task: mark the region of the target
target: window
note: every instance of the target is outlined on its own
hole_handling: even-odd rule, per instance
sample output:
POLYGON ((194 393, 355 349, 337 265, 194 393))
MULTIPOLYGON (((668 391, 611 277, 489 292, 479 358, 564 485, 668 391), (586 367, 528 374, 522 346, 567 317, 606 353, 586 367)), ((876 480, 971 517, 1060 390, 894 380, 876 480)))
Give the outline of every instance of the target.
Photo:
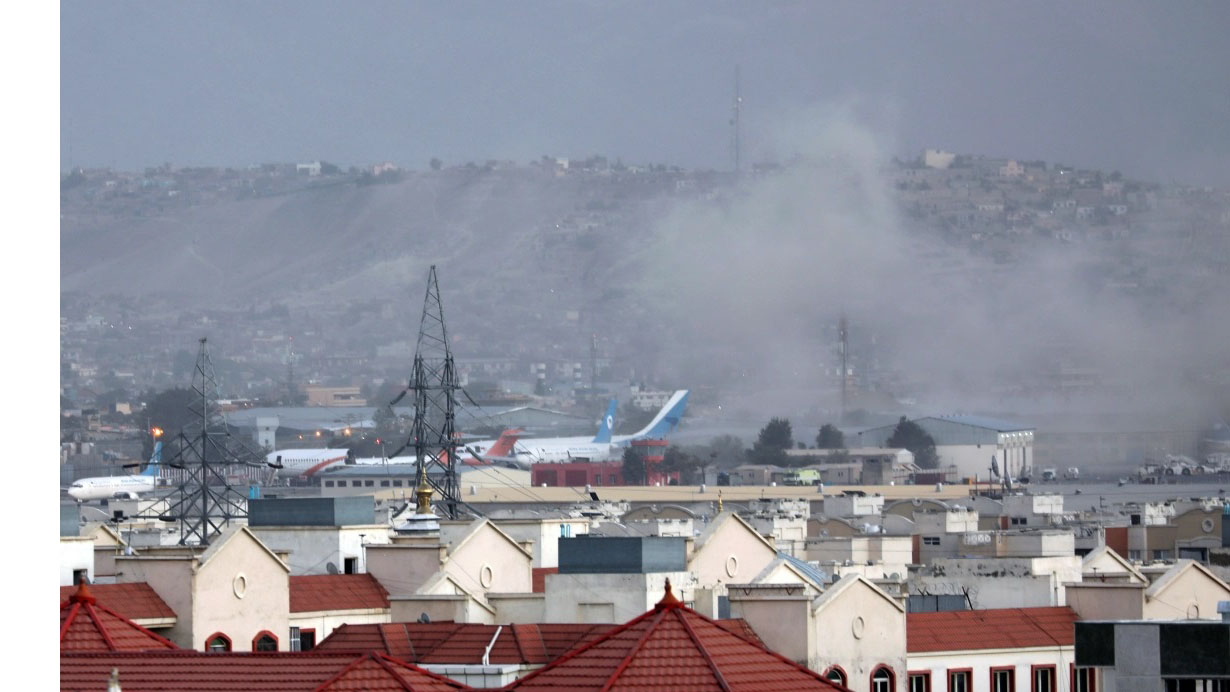
POLYGON ((1230 681, 1223 679, 1177 679, 1169 678, 1164 680, 1165 692, 1230 692, 1230 681))
POLYGON ((253 641, 252 650, 257 652, 274 651, 278 651, 278 640, 270 631, 261 631, 253 641))
POLYGON ((205 640, 206 642, 205 650, 208 652, 230 652, 232 649, 231 640, 225 635, 221 633, 216 633, 205 640))
POLYGON ((1031 675, 1032 681, 1031 692, 1056 692, 1056 670, 1055 666, 1031 666, 1031 675))
POLYGON ((367 480, 363 482, 366 487, 374 487, 374 480, 367 480))
POLYGON ((1159 549, 1153 551, 1153 560, 1157 561, 1168 560, 1172 559, 1172 551, 1159 549))
POLYGON ((358 572, 358 557, 346 557, 344 560, 343 570, 345 574, 354 574, 358 572))
POLYGON ((881 665, 873 670, 871 677, 871 692, 894 692, 895 684, 894 675, 889 667, 881 665))
POLYGON ((393 487, 402 487, 404 482, 400 479, 394 479, 392 482, 393 487))
POLYGON ((88 570, 84 569, 74 569, 72 575, 72 585, 79 585, 89 581, 88 576, 88 570))
MULTIPOLYGON (((351 486, 354 487, 361 487, 362 485, 362 481, 358 480, 352 480, 351 482, 351 486)), ((344 480, 339 482, 344 483, 344 480)))
POLYGON ((938 546, 942 543, 940 537, 936 536, 924 536, 922 539, 922 544, 930 546, 938 546))
POLYGON ((824 677, 829 681, 844 687, 847 683, 847 677, 843 669, 839 666, 833 665, 824 673, 824 677))
POLYGON ((1077 668, 1073 665, 1071 668, 1071 692, 1096 692, 1095 677, 1095 669, 1091 668, 1077 668))
POLYGON ((380 483, 380 487, 390 487, 390 481, 388 480, 381 480, 380 483))
POLYGON ((560 537, 572 537, 572 526, 569 524, 561 524, 559 528, 560 528, 560 537))
POLYGON ((1133 550, 1129 549, 1128 554, 1129 560, 1136 561, 1141 561, 1141 550, 1133 550))
POLYGON ((594 475, 594 484, 600 486, 602 485, 602 475, 603 474, 599 473, 594 475))
POLYGON ((1014 526, 1023 526, 1027 525, 1027 517, 1010 517, 1010 524, 1014 526))
POLYGON ((950 669, 948 672, 948 692, 972 692, 972 669, 950 669))
POLYGON ((315 647, 315 629, 292 627, 290 629, 290 651, 308 651, 315 647))
POLYGON ((613 486, 617 484, 617 478, 616 474, 610 474, 609 477, 609 485, 613 486))
POLYGON ((909 692, 931 692, 931 675, 930 671, 924 671, 920 672, 910 672, 908 677, 909 683, 909 692))
POLYGON ((325 480, 324 482, 324 486, 327 487, 334 487, 334 481, 330 480, 325 480))
POLYGON ((1015 667, 1006 667, 1004 668, 991 668, 990 672, 991 686, 991 692, 1015 692, 1015 667))

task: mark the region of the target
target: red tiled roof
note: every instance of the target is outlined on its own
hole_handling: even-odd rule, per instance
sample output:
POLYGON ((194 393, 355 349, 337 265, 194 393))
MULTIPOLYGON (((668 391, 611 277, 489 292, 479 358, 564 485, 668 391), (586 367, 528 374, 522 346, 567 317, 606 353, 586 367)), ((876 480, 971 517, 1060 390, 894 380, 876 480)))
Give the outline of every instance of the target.
POLYGON ((290 612, 295 613, 324 611, 389 608, 388 592, 371 574, 338 574, 289 576, 290 612))
MULTIPOLYGON (((98 604, 133 620, 175 618, 176 614, 146 582, 133 582, 135 583, 91 584, 89 590, 97 600, 98 604)), ((76 590, 77 586, 61 586, 60 591, 60 602, 62 606, 76 590)))
POLYGON ((1068 606, 914 613, 907 614, 907 652, 914 653, 941 651, 957 651, 1050 646, 1072 646, 1074 642, 1074 624, 1078 619, 1077 614, 1068 606))
POLYGON ((60 651, 141 651, 179 648, 174 643, 136 624, 103 605, 99 604, 87 586, 83 584, 74 591, 60 609, 61 614, 60 651))
POLYGON ((471 688, 407 664, 378 655, 328 654, 288 652, 266 653, 208 653, 184 650, 164 653, 62 653, 60 657, 60 690, 105 690, 112 669, 118 669, 120 685, 125 692, 224 692, 228 690, 261 690, 275 692, 305 692, 319 690, 402 690, 436 692, 467 690, 471 688))
POLYGON ((670 594, 668 585, 667 595, 655 608, 508 686, 507 690, 629 690, 680 691, 731 690, 763 691, 821 690, 831 692, 842 690, 818 674, 750 641, 683 605, 670 594))
MULTIPOLYGON (((495 635, 498 626, 475 623, 445 622, 428 623, 348 624, 340 626, 316 646, 317 651, 380 651, 398 659, 419 663, 477 664, 481 662, 484 651, 495 635)), ((586 643, 615 628, 612 624, 538 623, 540 624, 504 625, 489 655, 489 662, 495 664, 545 664, 576 646, 586 643)))
POLYGON ((545 579, 547 574, 556 574, 560 571, 557 566, 552 568, 532 568, 532 593, 545 593, 545 579))

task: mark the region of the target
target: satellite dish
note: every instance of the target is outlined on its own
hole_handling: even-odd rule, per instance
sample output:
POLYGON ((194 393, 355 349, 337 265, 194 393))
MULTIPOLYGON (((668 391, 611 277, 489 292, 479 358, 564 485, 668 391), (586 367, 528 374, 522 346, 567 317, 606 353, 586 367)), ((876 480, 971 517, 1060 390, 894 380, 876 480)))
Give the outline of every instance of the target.
POLYGON ((427 624, 431 621, 429 616, 426 612, 422 612, 419 617, 417 621, 422 624, 427 624))
POLYGON ((993 455, 991 462, 991 472, 993 475, 998 477, 1000 474, 997 460, 993 455))
POLYGON ((335 563, 329 561, 326 565, 326 569, 329 574, 335 575, 339 573, 338 569, 335 563))

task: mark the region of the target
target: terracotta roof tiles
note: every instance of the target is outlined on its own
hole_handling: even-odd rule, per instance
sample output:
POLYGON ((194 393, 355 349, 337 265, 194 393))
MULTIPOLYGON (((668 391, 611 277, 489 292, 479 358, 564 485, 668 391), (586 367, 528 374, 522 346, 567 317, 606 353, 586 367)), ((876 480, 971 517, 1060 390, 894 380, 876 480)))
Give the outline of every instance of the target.
POLYGON ((98 602, 86 585, 82 584, 61 606, 60 651, 140 651, 178 648, 175 644, 126 618, 98 602))
POLYGON ((389 608, 388 592, 371 574, 335 574, 289 576, 290 612, 295 613, 327 611, 389 608))
POLYGON ((907 615, 907 652, 914 653, 941 651, 960 651, 1011 648, 1070 646, 1074 645, 1074 624, 1079 618, 1070 607, 1050 607, 977 610, 924 613, 911 613, 907 615))
POLYGON ((60 659, 60 690, 105 690, 111 670, 118 669, 120 685, 125 692, 225 692, 232 690, 258 690, 274 692, 306 692, 320 690, 389 690, 439 692, 472 689, 466 686, 407 664, 377 655, 298 653, 208 653, 192 651, 177 651, 162 653, 62 653, 60 659))
MULTIPOLYGON (((146 582, 133 582, 135 583, 91 584, 89 589, 99 604, 133 620, 176 618, 176 614, 146 582)), ((60 602, 62 606, 76 590, 77 586, 61 586, 60 591, 60 602)))
POLYGON ((666 692, 674 690, 700 691, 711 690, 747 691, 841 690, 818 674, 750 641, 683 605, 671 595, 668 581, 666 596, 655 608, 509 685, 507 690, 640 690, 666 692))

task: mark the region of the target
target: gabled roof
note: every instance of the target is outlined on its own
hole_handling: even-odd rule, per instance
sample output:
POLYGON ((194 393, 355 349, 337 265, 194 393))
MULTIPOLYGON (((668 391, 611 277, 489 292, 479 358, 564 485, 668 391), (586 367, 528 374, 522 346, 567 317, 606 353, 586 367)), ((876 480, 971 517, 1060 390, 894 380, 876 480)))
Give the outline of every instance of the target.
POLYGON ((369 573, 357 574, 295 575, 289 576, 290 613, 369 609, 389 609, 388 591, 369 573))
POLYGON ((505 539, 517 549, 528 557, 533 558, 532 552, 528 550, 496 525, 496 524, 485 517, 480 517, 471 522, 465 534, 454 544, 449 547, 448 551, 451 556, 457 551, 480 531, 484 525, 488 526, 505 539))
POLYGON ((827 588, 813 603, 813 610, 820 610, 836 600, 843 593, 857 583, 861 583, 870 589, 875 594, 891 604, 898 610, 904 612, 905 608, 902 603, 885 592, 875 584, 860 574, 847 574, 838 581, 827 588))
POLYGON ((431 672, 375 652, 371 652, 353 662, 338 674, 315 689, 322 692, 328 690, 362 690, 366 692, 376 692, 387 690, 398 692, 411 691, 450 692, 456 690, 471 689, 465 685, 431 672))
POLYGON ((1109 561, 1121 568, 1124 573, 1131 577, 1133 582, 1139 584, 1147 584, 1148 580, 1136 567, 1126 560, 1115 551, 1103 544, 1088 553, 1082 560, 1082 573, 1086 580, 1091 580, 1099 575, 1093 568, 1093 563, 1109 561))
POLYGON ((258 545, 279 565, 287 572, 291 572, 289 566, 263 542, 244 525, 231 525, 222 531, 214 540, 207 549, 198 555, 198 569, 202 567, 221 551, 223 547, 240 534, 244 534, 258 545))
POLYGON ((61 606, 60 651, 141 651, 178 648, 175 644, 124 617, 110 608, 99 604, 84 582, 61 606))
POLYGON ((1048 607, 914 613, 907 614, 907 653, 914 653, 1067 646, 1074 646, 1074 624, 1079 617, 1069 606, 1048 607))
POLYGON ((387 690, 440 692, 472 689, 466 686, 410 665, 375 654, 341 654, 285 652, 271 653, 210 653, 183 650, 171 652, 112 653, 88 653, 62 652, 60 658, 60 688, 64 690, 105 690, 112 669, 118 669, 119 683, 125 692, 154 692, 252 690, 279 692, 307 692, 319 690, 387 690))
POLYGON ((840 689, 819 675, 725 628, 682 604, 671 592, 668 581, 665 596, 653 609, 509 685, 507 690, 649 690, 667 692, 674 690, 700 691, 711 690, 822 690, 829 692, 840 689))
MULTIPOLYGON (((145 581, 132 583, 94 584, 89 586, 89 592, 95 598, 98 605, 121 614, 125 617, 134 620, 174 619, 178 616, 145 581)), ((79 588, 75 586, 64 586, 59 588, 61 607, 69 601, 70 596, 79 588)))
MULTIPOLYGON (((429 623, 349 624, 340 626, 316 646, 315 651, 379 651, 399 659, 416 663, 465 664, 480 664, 487 646, 495 635, 498 626, 478 623, 435 622, 429 623)), ((614 624, 540 623, 504 626, 491 649, 489 660, 491 664, 545 664, 572 649, 614 629, 614 624)))
MULTIPOLYGON (((722 513, 715 517, 696 539, 693 554, 699 551, 726 523, 733 521, 741 525, 750 533, 758 538, 765 546, 769 550, 776 554, 778 550, 763 535, 735 512, 729 511, 722 513)), ((687 558, 691 560, 691 554, 687 558)))
POLYGON ((1230 586, 1201 564, 1193 560, 1178 560, 1172 567, 1154 581, 1145 591, 1146 600, 1152 600, 1157 598, 1177 580, 1179 576, 1190 570, 1195 570, 1201 573, 1208 579, 1230 593, 1230 586))

